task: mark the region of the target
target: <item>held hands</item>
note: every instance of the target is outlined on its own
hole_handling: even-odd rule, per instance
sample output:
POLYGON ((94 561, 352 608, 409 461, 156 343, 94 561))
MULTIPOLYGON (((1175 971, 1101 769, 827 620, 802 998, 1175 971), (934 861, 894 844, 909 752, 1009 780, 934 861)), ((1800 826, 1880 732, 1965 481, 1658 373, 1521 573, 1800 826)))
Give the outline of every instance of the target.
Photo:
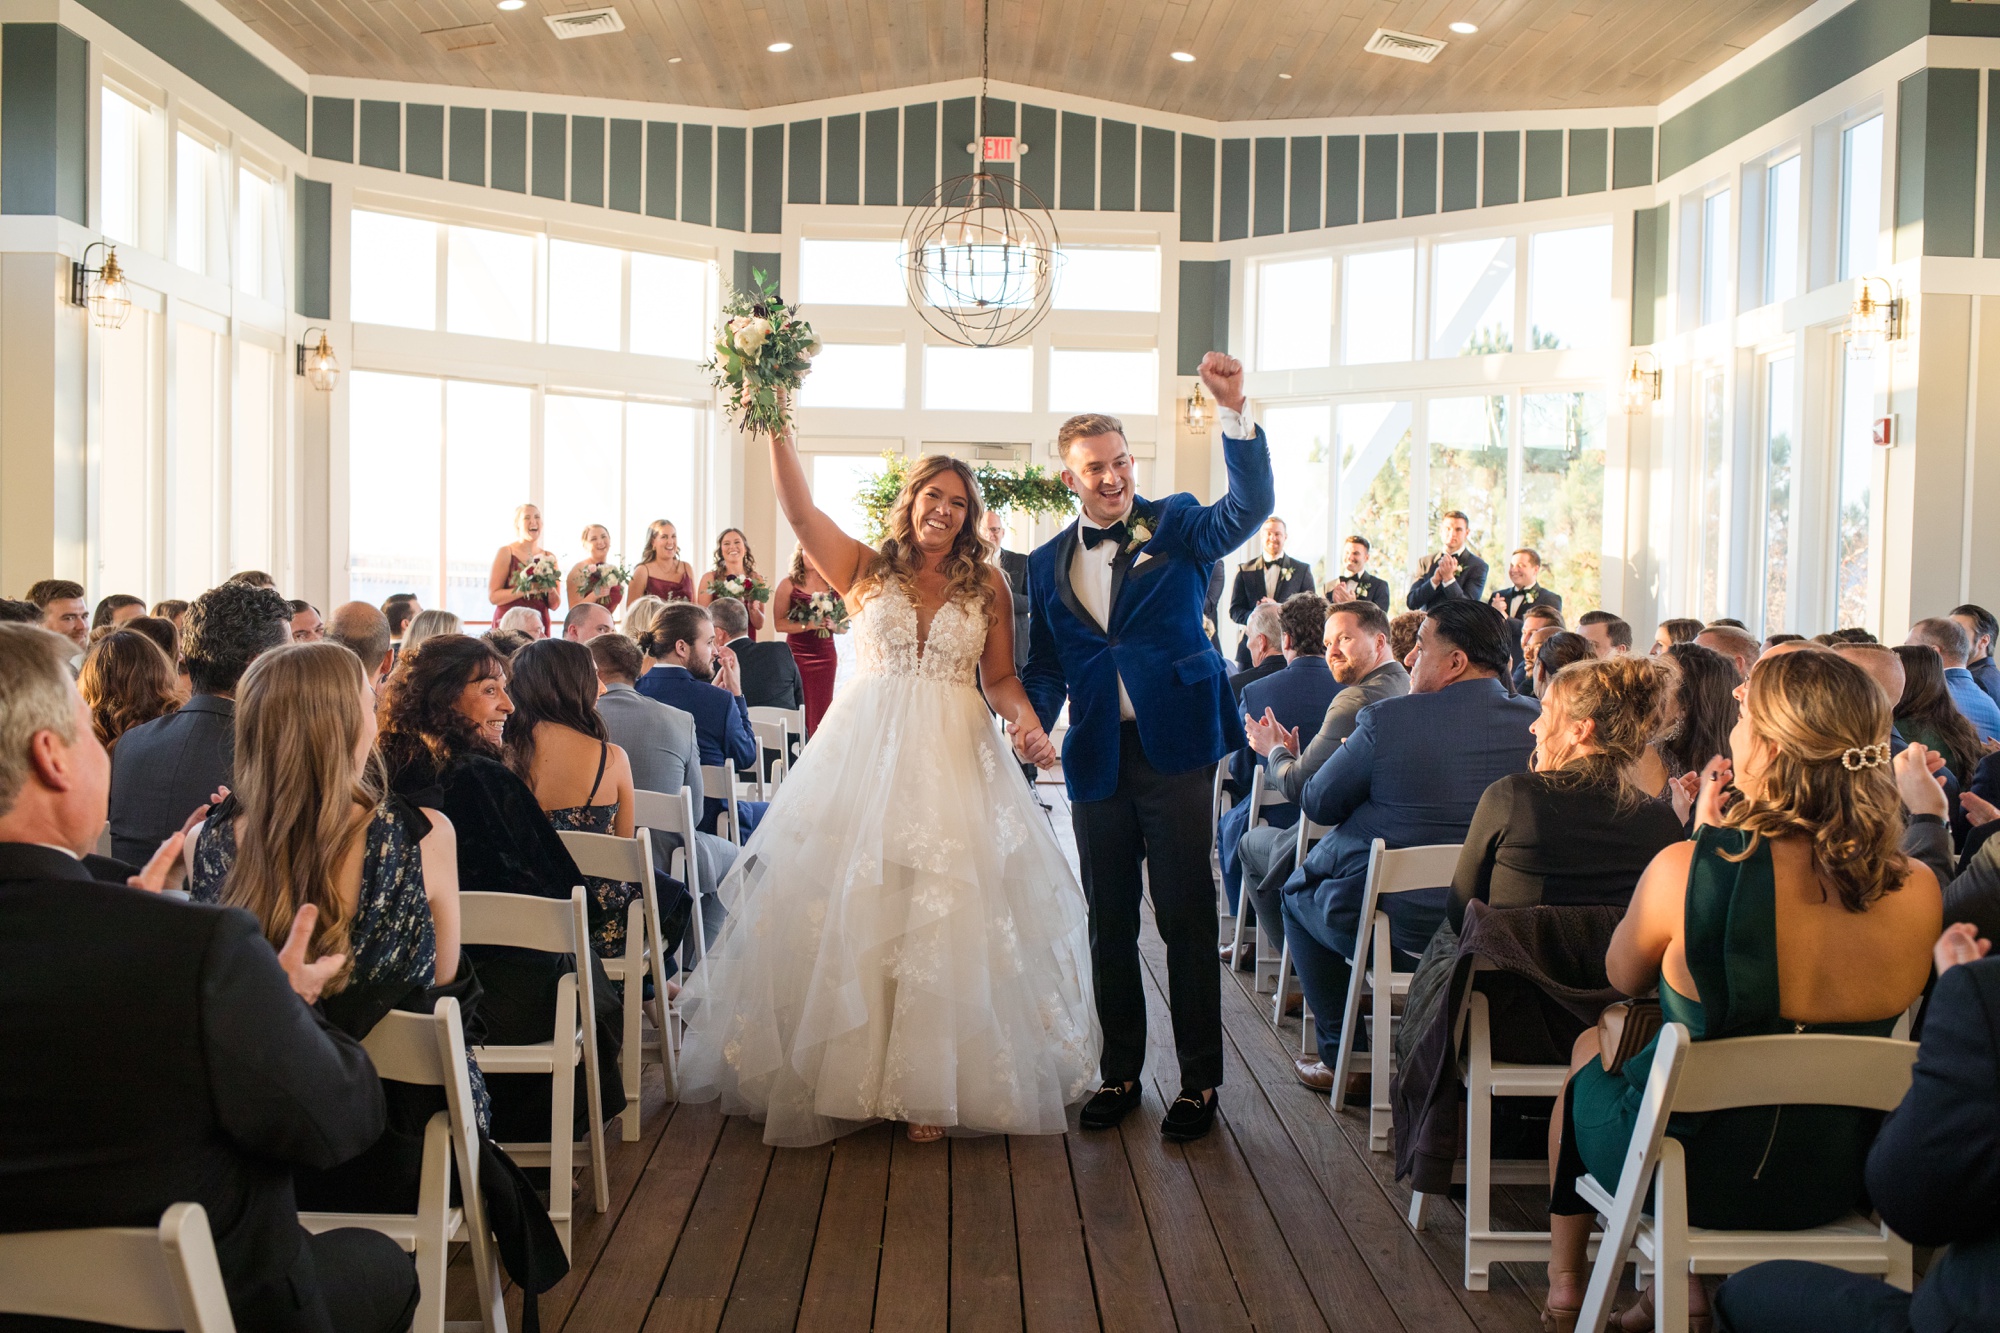
POLYGON ((1976 926, 1968 922, 1960 922, 1946 927, 1934 946, 1933 956, 1936 972, 1940 977, 1953 966, 1976 961, 1986 956, 1991 948, 1991 941, 1978 936, 1976 926))
POLYGON ((1035 722, 1012 722, 1007 724, 1006 730, 1020 759, 1044 770, 1053 768, 1058 761, 1058 755, 1052 743, 1042 728, 1035 722))
POLYGON ((1246 714, 1243 719, 1248 742, 1255 753, 1261 756, 1268 756, 1281 745, 1294 754, 1299 754, 1299 733, 1297 729, 1287 729, 1279 723, 1271 709, 1267 708, 1262 718, 1253 718, 1246 714))
POLYGON ((1198 370, 1201 381, 1219 406, 1238 412, 1242 410, 1246 399, 1243 387, 1244 367, 1239 360, 1223 352, 1211 351, 1204 356, 1198 370))
POLYGON ((317 917, 317 907, 307 903, 297 911, 285 944, 278 954, 278 961, 285 972, 292 989, 308 1005, 315 1003, 324 987, 345 965, 346 954, 331 954, 309 963, 305 959, 317 917))

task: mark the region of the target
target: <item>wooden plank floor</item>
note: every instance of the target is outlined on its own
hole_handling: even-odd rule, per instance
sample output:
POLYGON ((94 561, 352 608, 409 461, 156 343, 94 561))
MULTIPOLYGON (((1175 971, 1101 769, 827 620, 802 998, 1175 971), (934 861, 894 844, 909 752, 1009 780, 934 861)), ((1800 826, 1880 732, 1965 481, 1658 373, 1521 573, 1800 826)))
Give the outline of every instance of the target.
MULTIPOLYGON (((1177 1081, 1166 1020, 1164 952, 1149 923, 1144 940, 1152 1037, 1145 1106, 1116 1131, 1054 1137, 959 1139, 914 1146, 893 1126, 877 1126, 812 1150, 769 1149, 753 1123, 721 1117, 713 1106, 669 1103, 657 1069, 648 1068, 641 1140, 627 1144, 609 1134, 613 1201, 601 1216, 578 1191, 575 1269, 539 1306, 544 1329, 581 1333, 935 1330, 1381 1330, 1523 1333, 1539 1328, 1540 1267, 1496 1266, 1490 1292, 1461 1290, 1462 1213, 1434 1201, 1421 1234, 1404 1224, 1408 1192, 1393 1181, 1390 1158, 1368 1152, 1364 1114, 1329 1115, 1327 1099, 1297 1085, 1290 1062, 1299 1027, 1270 1028, 1268 998, 1251 995, 1246 973, 1224 988, 1226 1079, 1217 1130, 1191 1146, 1165 1144, 1155 1128, 1177 1081)), ((1510 1191, 1498 1207, 1520 1225, 1546 1204, 1530 1191, 1510 1191)), ((1041 786, 1059 840, 1075 855, 1060 787, 1041 786)), ((468 1272, 453 1268, 453 1317, 471 1317, 468 1272)))

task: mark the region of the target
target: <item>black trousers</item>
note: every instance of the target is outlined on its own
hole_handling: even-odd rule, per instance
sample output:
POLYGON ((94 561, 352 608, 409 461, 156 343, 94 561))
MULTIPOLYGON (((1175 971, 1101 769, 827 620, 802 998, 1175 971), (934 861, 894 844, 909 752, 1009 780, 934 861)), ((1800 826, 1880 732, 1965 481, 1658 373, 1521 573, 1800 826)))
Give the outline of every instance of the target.
POLYGON ((1146 1002, 1138 945, 1142 894, 1149 885, 1157 924, 1167 950, 1169 999, 1182 1089, 1199 1090, 1221 1086, 1223 1076, 1216 898, 1209 865, 1212 764, 1185 773, 1161 774, 1146 760, 1134 722, 1121 727, 1118 787, 1107 800, 1073 803, 1072 814, 1090 920, 1096 1004, 1105 1040, 1101 1068, 1106 1085, 1139 1079, 1146 1055, 1146 1002))
POLYGON ((1817 1264, 1794 1261, 1775 1261, 1759 1264, 1731 1276, 1721 1287, 1715 1302, 1719 1326, 1728 1333, 1909 1333, 1912 1297, 1875 1277, 1850 1273, 1817 1264))

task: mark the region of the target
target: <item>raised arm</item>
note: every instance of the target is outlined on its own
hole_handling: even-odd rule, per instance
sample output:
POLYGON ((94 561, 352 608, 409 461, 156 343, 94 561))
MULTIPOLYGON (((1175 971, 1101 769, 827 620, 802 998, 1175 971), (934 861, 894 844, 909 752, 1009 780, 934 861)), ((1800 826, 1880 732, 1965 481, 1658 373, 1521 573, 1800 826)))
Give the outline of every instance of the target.
POLYGON ((842 530, 837 523, 814 503, 806 473, 792 434, 770 436, 773 484, 782 511, 810 557, 836 592, 844 596, 873 554, 872 549, 842 530))
MULTIPOLYGON (((1250 438, 1234 438, 1224 432, 1223 447, 1229 489, 1214 504, 1194 510, 1186 525, 1182 541, 1195 559, 1216 560, 1242 545, 1271 514, 1276 500, 1268 444, 1261 430, 1252 426, 1250 438)), ((1240 414, 1246 406, 1243 363, 1225 353, 1207 352, 1200 366, 1200 378, 1219 406, 1233 414, 1240 414)))

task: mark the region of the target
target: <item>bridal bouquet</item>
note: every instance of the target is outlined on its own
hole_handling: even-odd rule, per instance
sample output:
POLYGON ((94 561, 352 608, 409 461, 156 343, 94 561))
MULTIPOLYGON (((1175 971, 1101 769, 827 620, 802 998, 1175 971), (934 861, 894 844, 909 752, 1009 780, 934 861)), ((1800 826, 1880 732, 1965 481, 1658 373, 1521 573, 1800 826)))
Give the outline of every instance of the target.
POLYGON ((704 587, 710 598, 729 597, 748 603, 768 603, 772 596, 770 587, 753 573, 741 575, 731 575, 724 573, 713 573, 704 587))
POLYGON ((561 586, 562 578, 561 573, 553 557, 545 552, 535 556, 516 571, 510 583, 511 589, 525 597, 547 597, 561 586))
POLYGON ((790 622, 814 629, 823 639, 846 631, 848 618, 844 600, 837 594, 830 592, 810 593, 807 601, 794 604, 786 616, 790 622))
POLYGON ((776 282, 754 268, 751 275, 756 289, 747 292, 726 288, 722 324, 714 343, 714 356, 703 364, 716 388, 724 391, 726 410, 742 429, 780 435, 790 428, 790 400, 799 388, 821 346, 810 325, 778 299, 776 282))
POLYGON ((621 587, 631 580, 631 570, 618 558, 587 566, 581 589, 585 598, 595 597, 615 587, 621 587))

